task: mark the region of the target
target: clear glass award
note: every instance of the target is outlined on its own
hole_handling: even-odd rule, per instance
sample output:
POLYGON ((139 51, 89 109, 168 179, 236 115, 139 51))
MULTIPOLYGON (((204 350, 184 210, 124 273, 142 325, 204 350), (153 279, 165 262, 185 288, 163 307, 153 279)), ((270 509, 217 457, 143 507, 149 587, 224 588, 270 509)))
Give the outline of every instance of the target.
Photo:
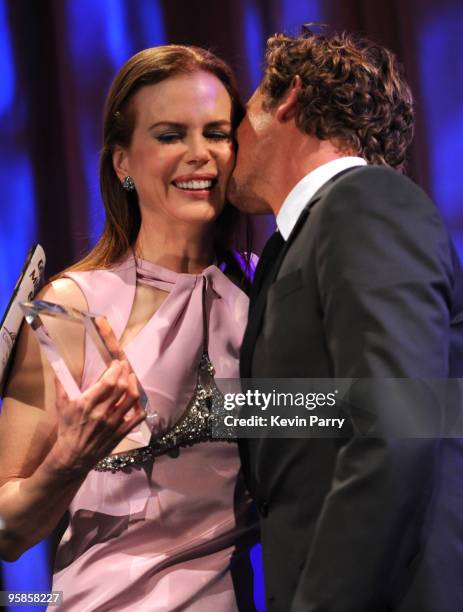
MULTIPOLYGON (((26 320, 34 332, 48 360, 70 399, 75 399, 82 393, 73 371, 73 366, 76 362, 76 347, 72 339, 78 337, 92 343, 96 349, 94 352, 96 359, 101 359, 101 364, 92 364, 104 371, 114 359, 125 360, 129 363, 131 373, 135 374, 114 333, 106 317, 45 301, 37 300, 20 304, 26 320), (67 326, 69 334, 63 333, 67 326)), ((149 404, 148 398, 136 376, 135 376, 140 397, 139 402, 148 415, 145 420, 131 431, 125 438, 130 444, 125 443, 125 450, 147 446, 156 427, 157 414, 149 404)), ((117 452, 121 445, 119 444, 113 452, 117 452)))

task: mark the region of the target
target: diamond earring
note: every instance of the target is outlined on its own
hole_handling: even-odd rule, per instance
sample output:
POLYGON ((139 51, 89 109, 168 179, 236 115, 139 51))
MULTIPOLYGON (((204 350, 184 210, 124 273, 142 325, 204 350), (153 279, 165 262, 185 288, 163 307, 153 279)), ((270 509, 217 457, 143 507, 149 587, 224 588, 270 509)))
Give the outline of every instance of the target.
POLYGON ((127 191, 128 192, 134 191, 135 189, 135 184, 133 179, 131 176, 127 175, 121 182, 123 189, 127 191))

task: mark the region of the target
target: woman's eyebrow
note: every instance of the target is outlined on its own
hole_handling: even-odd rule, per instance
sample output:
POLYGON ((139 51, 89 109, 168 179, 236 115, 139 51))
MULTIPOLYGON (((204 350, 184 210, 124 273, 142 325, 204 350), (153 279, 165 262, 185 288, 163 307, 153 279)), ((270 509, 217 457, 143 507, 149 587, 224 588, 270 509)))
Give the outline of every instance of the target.
MULTIPOLYGON (((167 127, 173 129, 186 129, 187 125, 178 122, 166 121, 161 121, 150 125, 148 129, 151 130, 160 127, 167 127)), ((231 125, 231 121, 223 119, 223 120, 213 121, 206 124, 206 128, 223 127, 225 126, 230 127, 231 125)))
POLYGON ((228 120, 218 120, 220 121, 215 121, 207 123, 206 126, 207 127, 216 127, 231 126, 231 122, 228 120))
POLYGON ((168 121, 161 121, 153 124, 149 126, 149 130, 159 127, 167 127, 177 129, 185 129, 185 125, 181 123, 168 121))

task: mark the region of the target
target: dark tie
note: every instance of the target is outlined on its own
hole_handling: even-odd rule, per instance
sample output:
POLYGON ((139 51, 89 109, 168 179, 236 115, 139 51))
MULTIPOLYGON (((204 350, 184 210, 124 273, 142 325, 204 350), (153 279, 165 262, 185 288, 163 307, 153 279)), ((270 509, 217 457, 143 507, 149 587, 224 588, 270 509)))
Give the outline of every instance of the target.
POLYGON ((255 274, 250 297, 251 301, 251 309, 257 296, 260 292, 264 283, 269 277, 276 262, 285 242, 279 231, 276 231, 270 238, 265 245, 258 263, 255 274))
POLYGON ((266 294, 274 278, 276 271, 276 265, 279 260, 279 256, 282 251, 285 241, 281 235, 277 230, 272 236, 265 245, 257 267, 251 292, 248 325, 243 340, 241 351, 240 367, 241 377, 244 378, 250 377, 253 348, 259 331, 266 302, 266 294))

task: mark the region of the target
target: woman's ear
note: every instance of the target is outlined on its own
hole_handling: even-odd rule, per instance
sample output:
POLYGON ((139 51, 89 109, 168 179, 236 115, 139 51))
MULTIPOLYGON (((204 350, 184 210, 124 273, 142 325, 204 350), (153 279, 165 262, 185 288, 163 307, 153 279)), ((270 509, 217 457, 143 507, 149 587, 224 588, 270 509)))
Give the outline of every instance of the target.
POLYGON ((282 102, 277 107, 275 115, 276 119, 281 122, 285 122, 291 119, 295 116, 299 97, 299 94, 302 87, 302 81, 299 75, 295 75, 292 80, 289 88, 282 102))
POLYGON ((121 182, 127 175, 130 175, 129 167, 126 150, 119 146, 116 146, 113 152, 112 157, 113 166, 117 176, 121 182))

